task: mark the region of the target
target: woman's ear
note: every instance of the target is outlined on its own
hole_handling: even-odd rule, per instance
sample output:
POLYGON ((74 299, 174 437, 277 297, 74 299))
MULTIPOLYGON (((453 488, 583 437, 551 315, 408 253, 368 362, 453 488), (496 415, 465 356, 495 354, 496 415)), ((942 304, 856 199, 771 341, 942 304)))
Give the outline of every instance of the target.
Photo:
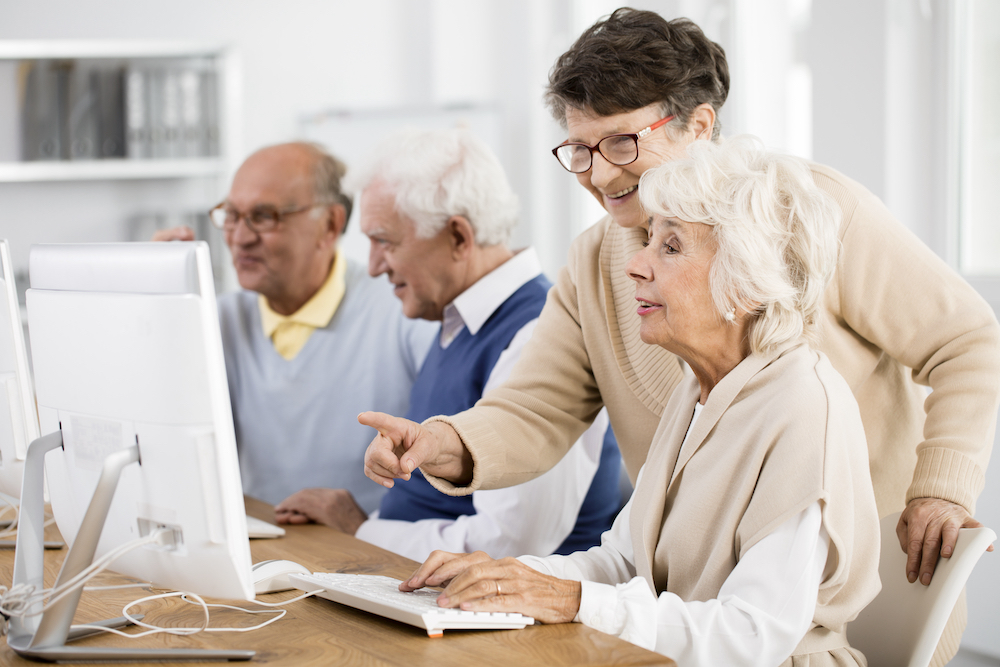
POLYGON ((689 130, 693 131, 695 139, 711 139, 713 133, 716 116, 715 110, 710 103, 702 103, 695 108, 690 117, 688 126, 689 130))

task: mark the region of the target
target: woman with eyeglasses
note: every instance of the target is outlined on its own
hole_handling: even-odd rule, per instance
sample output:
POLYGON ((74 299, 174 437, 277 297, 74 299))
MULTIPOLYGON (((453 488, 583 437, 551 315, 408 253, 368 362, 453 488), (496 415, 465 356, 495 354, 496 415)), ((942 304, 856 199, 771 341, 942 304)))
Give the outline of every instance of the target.
POLYGON ((839 211, 833 199, 817 188, 803 160, 769 153, 752 136, 691 145, 689 158, 665 163, 642 174, 637 196, 650 216, 647 241, 625 266, 634 286, 633 308, 641 341, 678 355, 693 372, 677 386, 667 404, 632 497, 598 547, 561 557, 493 560, 483 553, 461 555, 435 551, 404 585, 404 589, 448 585, 438 604, 477 611, 517 610, 547 623, 577 621, 671 657, 680 665, 779 665, 794 655, 791 665, 864 665, 864 658, 849 646, 843 628, 878 592, 879 527, 861 418, 851 390, 825 357, 808 346, 836 260, 839 211))
MULTIPOLYGON (((691 143, 719 139, 718 113, 729 92, 729 73, 723 50, 688 20, 667 21, 652 12, 620 9, 588 29, 552 68, 547 98, 554 115, 567 129, 567 141, 555 149, 556 157, 605 208, 609 215, 576 239, 531 340, 509 381, 465 413, 416 425, 367 412, 361 419, 380 430, 365 459, 370 478, 387 485, 419 466, 444 492, 455 493, 520 483, 550 468, 605 405, 632 480, 644 462, 663 410, 682 377, 684 367, 671 351, 642 343, 627 264, 647 239, 649 216, 638 201, 637 188, 642 173, 664 162, 682 158, 691 143)), ((928 584, 939 555, 950 557, 960 527, 979 525, 972 517, 989 456, 1000 393, 1000 328, 990 308, 972 288, 900 224, 874 195, 834 169, 811 163, 812 179, 839 204, 841 256, 822 303, 817 349, 825 353, 857 397, 867 437, 873 484, 880 517, 903 509, 898 531, 901 547, 908 552, 907 577, 928 584)), ((965 615, 958 613, 945 633, 938 654, 945 660, 957 650, 965 615)))

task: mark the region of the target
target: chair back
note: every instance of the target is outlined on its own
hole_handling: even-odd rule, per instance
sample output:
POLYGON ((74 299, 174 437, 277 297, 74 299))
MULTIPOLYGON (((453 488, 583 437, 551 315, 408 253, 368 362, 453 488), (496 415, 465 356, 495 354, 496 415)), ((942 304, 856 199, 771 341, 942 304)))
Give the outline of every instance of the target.
POLYGON ((900 512, 881 519, 881 549, 879 567, 882 589, 875 599, 847 627, 850 644, 865 654, 869 664, 881 667, 926 667, 929 663, 956 602, 971 572, 989 544, 996 540, 996 534, 989 528, 961 529, 952 558, 940 558, 930 585, 924 586, 918 582, 911 584, 906 579, 906 553, 901 550, 895 531, 900 512))

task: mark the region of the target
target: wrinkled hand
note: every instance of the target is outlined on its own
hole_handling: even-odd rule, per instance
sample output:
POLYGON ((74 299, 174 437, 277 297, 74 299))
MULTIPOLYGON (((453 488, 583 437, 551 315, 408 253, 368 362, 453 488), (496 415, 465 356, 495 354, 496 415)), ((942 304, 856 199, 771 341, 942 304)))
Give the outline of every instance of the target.
POLYGON ((412 591, 425 586, 447 586, 437 600, 440 607, 459 608, 469 611, 518 612, 532 617, 541 622, 550 624, 571 622, 579 611, 582 588, 580 582, 560 579, 541 573, 513 558, 494 560, 484 553, 456 554, 435 550, 407 581, 402 582, 398 588, 402 591, 412 591))
POLYGON ((285 499, 275 507, 275 517, 278 523, 293 524, 303 524, 311 522, 321 523, 353 536, 360 526, 368 517, 356 502, 349 491, 342 489, 311 488, 302 490, 285 499))
POLYGON ((468 484, 472 477, 473 462, 470 454, 455 431, 449 425, 439 422, 433 422, 425 426, 409 420, 377 412, 364 412, 357 417, 360 423, 375 428, 379 433, 370 444, 365 454, 365 474, 374 481, 388 488, 392 487, 396 478, 408 480, 415 469, 422 466, 431 474, 461 485, 468 484))
MULTIPOLYGON (((908 581, 912 583, 918 580, 924 585, 929 585, 939 557, 950 558, 953 553, 960 528, 980 528, 982 524, 971 517, 965 508, 949 501, 933 498, 915 498, 910 502, 902 513, 896 528, 896 533, 902 550, 907 553, 906 573, 908 581)), ((993 551, 993 546, 989 545, 988 551, 993 551)))
POLYGON ((173 227, 173 228, 158 230, 155 232, 151 240, 155 242, 170 241, 195 241, 195 234, 193 230, 186 226, 173 227))

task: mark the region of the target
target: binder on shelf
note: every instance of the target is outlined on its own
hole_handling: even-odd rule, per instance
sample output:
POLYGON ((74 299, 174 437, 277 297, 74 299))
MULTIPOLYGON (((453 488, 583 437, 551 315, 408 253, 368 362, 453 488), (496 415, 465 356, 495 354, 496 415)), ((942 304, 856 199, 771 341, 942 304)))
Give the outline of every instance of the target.
POLYGON ((70 68, 68 96, 68 152, 71 160, 86 160, 98 158, 99 152, 99 71, 93 67, 78 61, 70 68))
POLYGON ((20 97, 18 80, 19 62, 11 60, 4 61, 0 60, 0 162, 14 162, 20 160, 21 154, 21 119, 18 106, 20 97))
POLYGON ((0 162, 23 160, 90 160, 110 158, 174 160, 188 158, 216 157, 221 154, 220 108, 218 58, 201 56, 186 58, 81 58, 74 60, 0 60, 0 162), (13 107, 5 112, 4 103, 13 107))
POLYGON ((137 159, 144 159, 152 156, 152 140, 150 122, 149 80, 148 72, 140 68, 130 67, 127 72, 125 82, 126 154, 128 158, 137 159))
POLYGON ((217 73, 213 70, 205 70, 201 76, 202 83, 203 115, 203 135, 202 156, 213 157, 220 155, 219 102, 217 73))
POLYGON ((200 72, 192 68, 187 68, 179 74, 179 82, 181 121, 181 155, 185 157, 200 157, 204 155, 202 148, 203 117, 202 78, 200 72))
POLYGON ((27 161, 48 160, 58 160, 68 156, 67 125, 68 70, 64 62, 47 60, 22 61, 22 75, 25 81, 21 107, 22 129, 22 159, 27 161))
POLYGON ((125 104, 124 91, 125 69, 115 64, 98 70, 98 93, 99 143, 98 158, 121 158, 126 156, 125 123, 125 104))
POLYGON ((147 118, 149 137, 149 150, 148 157, 157 159, 167 157, 165 148, 164 103, 164 71, 157 69, 150 69, 145 72, 147 111, 147 118))
POLYGON ((165 69, 158 80, 162 88, 160 116, 162 135, 162 147, 157 157, 178 158, 183 156, 183 141, 181 123, 181 96, 179 74, 175 69, 165 69))

